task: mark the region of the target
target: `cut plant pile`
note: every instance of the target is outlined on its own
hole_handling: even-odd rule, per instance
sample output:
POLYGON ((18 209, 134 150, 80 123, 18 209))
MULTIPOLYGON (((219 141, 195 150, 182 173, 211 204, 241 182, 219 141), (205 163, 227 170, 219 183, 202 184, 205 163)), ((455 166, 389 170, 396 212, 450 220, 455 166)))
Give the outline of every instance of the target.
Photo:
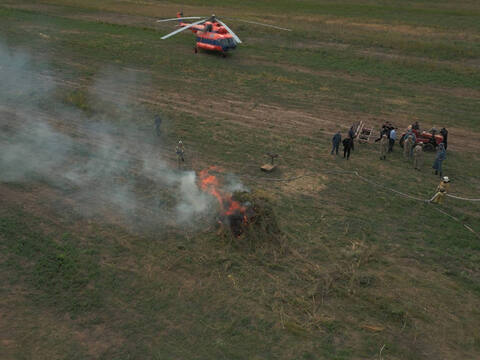
POLYGON ((235 214, 229 217, 229 223, 232 234, 238 238, 240 242, 247 242, 252 250, 263 247, 272 245, 279 248, 285 247, 284 240, 284 235, 278 225, 273 206, 267 194, 261 191, 248 192, 242 191, 238 191, 232 194, 232 199, 242 204, 246 209, 245 214, 246 220, 235 214))

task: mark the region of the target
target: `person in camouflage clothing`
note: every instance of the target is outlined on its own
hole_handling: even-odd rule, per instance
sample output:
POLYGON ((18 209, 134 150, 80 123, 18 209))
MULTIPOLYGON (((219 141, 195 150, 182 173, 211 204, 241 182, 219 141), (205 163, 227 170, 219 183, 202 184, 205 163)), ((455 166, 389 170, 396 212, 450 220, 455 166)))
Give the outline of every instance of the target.
POLYGON ((404 142, 404 144, 403 153, 405 158, 408 159, 410 158, 411 151, 413 144, 413 140, 412 136, 408 135, 404 142))
POLYGON ((175 150, 177 157, 177 162, 179 168, 184 161, 185 161, 184 157, 185 153, 185 148, 184 150, 183 142, 180 140, 178 144, 175 149, 175 150))
POLYGON ((423 142, 419 142, 414 148, 413 153, 413 159, 414 169, 419 170, 421 170, 421 168, 423 164, 423 142))
POLYGON ((389 143, 388 138, 386 134, 383 134, 380 141, 380 158, 381 160, 385 160, 386 159, 386 155, 388 151, 388 147, 389 143))

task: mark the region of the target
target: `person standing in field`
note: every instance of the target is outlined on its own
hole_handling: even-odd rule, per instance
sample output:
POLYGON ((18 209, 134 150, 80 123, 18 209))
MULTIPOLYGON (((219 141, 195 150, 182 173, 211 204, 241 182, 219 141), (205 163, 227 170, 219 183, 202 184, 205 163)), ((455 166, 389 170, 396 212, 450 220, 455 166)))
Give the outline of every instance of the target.
POLYGON ((404 143, 403 153, 405 158, 408 160, 411 156, 411 152, 413 144, 412 136, 410 135, 408 135, 405 140, 404 143))
POLYGON ((186 160, 184 158, 185 152, 185 148, 184 150, 183 142, 180 140, 178 144, 175 149, 176 154, 177 158, 177 164, 180 169, 181 163, 182 163, 186 160))
POLYGON ((381 130, 380 131, 379 136, 376 140, 375 138, 375 142, 377 142, 381 141, 383 135, 388 133, 387 126, 387 125, 385 122, 382 126, 381 130))
POLYGON ((414 148, 413 154, 414 162, 413 160, 414 168, 415 169, 420 171, 423 164, 423 142, 419 142, 414 148))
POLYGON ((408 137, 411 137, 412 139, 412 144, 410 153, 410 157, 412 156, 413 150, 414 145, 415 147, 416 141, 417 139, 414 130, 413 132, 413 127, 411 124, 408 128, 404 138, 404 140, 407 140, 408 137))
POLYGON ((344 139, 342 143, 344 148, 344 158, 349 159, 351 148, 352 150, 352 142, 353 142, 351 138, 349 137, 348 137, 344 139))
POLYGON ((393 148, 395 143, 396 137, 396 133, 395 128, 392 128, 389 135, 389 148, 388 152, 390 153, 393 152, 393 148))
POLYGON ((353 152, 354 148, 354 139, 355 135, 354 126, 351 126, 351 127, 348 133, 348 136, 350 140, 350 147, 353 152))
POLYGON ((162 121, 161 117, 157 114, 154 118, 154 122, 157 136, 161 136, 161 127, 162 121))
POLYGON ((412 143, 409 156, 410 158, 410 160, 413 156, 413 154, 414 148, 417 142, 417 138, 414 132, 412 131, 411 135, 410 136, 412 140, 412 143))
POLYGON ((441 134, 443 138, 443 141, 444 145, 446 151, 448 146, 447 140, 448 138, 448 132, 446 128, 444 127, 440 130, 440 134, 441 134))
POLYGON ((336 131, 338 132, 333 136, 332 141, 332 147, 331 154, 333 155, 335 151, 336 156, 337 155, 338 155, 339 146, 341 142, 341 135, 340 131, 336 131))
POLYGON ((386 155, 388 151, 388 138, 386 134, 383 134, 380 141, 380 159, 382 160, 386 160, 386 155))
POLYGON ((442 164, 443 162, 446 158, 446 152, 443 143, 440 143, 439 146, 434 163, 432 167, 435 169, 435 175, 440 175, 438 176, 442 177, 442 164))

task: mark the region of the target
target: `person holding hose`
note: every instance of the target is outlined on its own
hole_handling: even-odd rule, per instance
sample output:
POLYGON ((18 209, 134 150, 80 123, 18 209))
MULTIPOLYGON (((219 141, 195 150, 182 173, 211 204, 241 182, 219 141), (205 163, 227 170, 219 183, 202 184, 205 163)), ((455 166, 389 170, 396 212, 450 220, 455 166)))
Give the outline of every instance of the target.
POLYGON ((449 190, 450 182, 449 177, 445 176, 437 187, 436 191, 437 191, 433 198, 431 200, 432 203, 441 204, 443 203, 444 198, 448 191, 449 190))

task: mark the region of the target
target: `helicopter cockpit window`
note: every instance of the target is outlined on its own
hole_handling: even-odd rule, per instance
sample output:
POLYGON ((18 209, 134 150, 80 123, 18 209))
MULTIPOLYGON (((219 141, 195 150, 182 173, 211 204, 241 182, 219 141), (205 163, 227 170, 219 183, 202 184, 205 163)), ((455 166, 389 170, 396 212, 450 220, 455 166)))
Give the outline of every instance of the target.
POLYGON ((233 39, 234 38, 224 38, 219 40, 221 46, 225 48, 230 47, 235 47, 236 45, 233 39))

